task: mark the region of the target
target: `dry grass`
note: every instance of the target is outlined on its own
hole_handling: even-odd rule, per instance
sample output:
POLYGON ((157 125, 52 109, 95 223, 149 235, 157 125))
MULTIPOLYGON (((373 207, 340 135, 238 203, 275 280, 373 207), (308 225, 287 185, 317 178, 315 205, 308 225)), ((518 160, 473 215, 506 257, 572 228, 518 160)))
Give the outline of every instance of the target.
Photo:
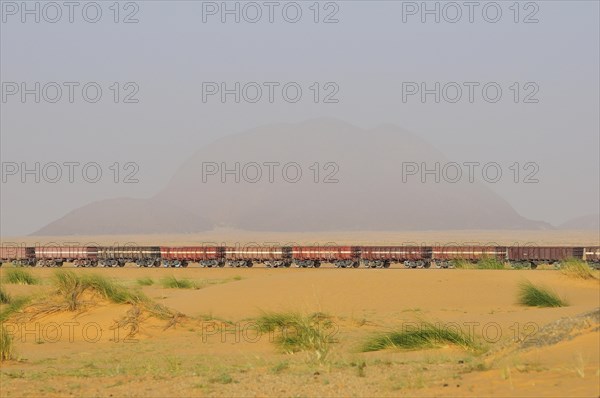
POLYGON ((0 328, 0 361, 4 361, 8 360, 13 359, 14 355, 14 349, 13 338, 6 330, 3 325, 0 328))
POLYGON ((430 348, 435 348, 446 345, 455 345, 467 350, 475 350, 480 348, 473 338, 461 331, 457 331, 429 322, 425 322, 417 328, 412 328, 400 331, 393 331, 380 334, 368 340, 362 347, 363 352, 377 351, 389 348, 398 348, 408 350, 416 350, 430 348))
POLYGON ((199 288, 196 283, 188 279, 178 279, 172 276, 161 279, 161 285, 165 288, 189 289, 199 288))
POLYGON ((9 304, 11 301, 11 297, 0 285, 0 304, 9 304))
POLYGON ((307 351, 315 354, 315 359, 319 361, 324 361, 327 357, 331 345, 334 341, 331 336, 331 331, 335 331, 335 326, 328 315, 320 313, 316 313, 308 315, 303 315, 296 312, 274 312, 270 313, 265 313, 255 320, 261 333, 277 333, 274 341, 284 352, 291 353, 302 351, 307 351))
POLYGON ((578 279, 585 279, 583 280, 592 279, 597 279, 594 273, 587 263, 580 260, 575 259, 571 259, 561 264, 561 273, 571 278, 578 279))

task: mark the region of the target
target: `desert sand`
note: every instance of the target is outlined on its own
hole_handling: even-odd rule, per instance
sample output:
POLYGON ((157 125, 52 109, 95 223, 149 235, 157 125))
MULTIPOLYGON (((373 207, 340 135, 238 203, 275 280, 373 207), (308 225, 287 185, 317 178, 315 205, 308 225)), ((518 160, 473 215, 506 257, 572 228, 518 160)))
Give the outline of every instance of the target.
MULTIPOLYGON (((152 316, 141 315, 134 337, 127 337, 133 326, 125 323, 115 329, 115 322, 124 319, 133 306, 112 303, 96 295, 84 296, 86 306, 81 310, 44 313, 31 319, 32 311, 25 308, 11 315, 4 325, 14 336, 15 358, 1 363, 1 397, 46 396, 294 396, 494 396, 600 396, 600 334, 597 314, 583 318, 579 316, 600 309, 600 281, 573 279, 556 270, 385 269, 243 269, 223 268, 149 269, 130 266, 116 269, 75 269, 79 275, 99 274, 112 278, 134 291, 138 289, 152 300, 182 314, 174 324, 152 316), (254 320, 266 312, 322 313, 331 317, 325 333, 332 338, 324 358, 309 350, 287 353, 274 342, 275 335, 257 332, 254 320), (420 325, 428 321, 469 332, 484 348, 474 351, 449 344, 434 348, 411 350, 395 348, 372 352, 360 352, 365 341, 382 332, 420 325), (518 287, 523 280, 550 287, 570 305, 556 308, 525 307, 516 303, 518 287), (165 288, 160 280, 170 276, 195 282, 198 288, 185 289, 165 288), (137 281, 148 277, 155 283, 142 287, 137 281), (581 320, 575 327, 570 320, 581 320), (559 320, 558 327, 548 328, 559 320)), ((56 270, 35 268, 28 270, 43 282, 38 285, 1 284, 12 297, 50 297, 56 293, 51 281, 56 270)), ((571 236, 565 241, 551 232, 537 233, 539 244, 593 243, 592 235, 571 236)), ((534 235, 490 233, 482 238, 504 241, 533 239, 534 235)), ((361 243, 372 238, 369 234, 343 234, 344 242, 361 243)), ((413 240, 448 239, 446 235, 423 233, 411 236, 413 240)), ((380 244, 410 235, 392 234, 377 238, 380 244)), ((136 237, 140 242, 161 241, 166 237, 136 237)), ((249 233, 225 239, 250 242, 249 233)), ((450 239, 473 239, 468 232, 450 239)), ((2 279, 9 268, 0 268, 2 279)), ((198 237, 176 243, 188 244, 198 237)), ((276 234, 259 238, 272 239, 276 234)))

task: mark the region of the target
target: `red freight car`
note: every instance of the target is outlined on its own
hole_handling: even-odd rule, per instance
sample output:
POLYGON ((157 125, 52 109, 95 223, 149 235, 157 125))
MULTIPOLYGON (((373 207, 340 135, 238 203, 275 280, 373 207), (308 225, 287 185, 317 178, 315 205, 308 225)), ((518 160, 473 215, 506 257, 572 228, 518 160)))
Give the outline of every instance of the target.
POLYGON ((582 248, 566 247, 553 247, 549 246, 543 247, 537 246, 533 247, 525 246, 517 246, 513 247, 508 247, 508 260, 512 262, 529 262, 533 267, 541 263, 555 263, 572 258, 581 258, 582 254, 582 248))
POLYGON ((73 266, 96 266, 98 257, 98 247, 67 246, 59 247, 53 246, 46 247, 36 247, 35 251, 37 263, 38 266, 61 266, 65 262, 73 262, 73 266))
POLYGON ((352 246, 296 246, 292 248, 292 254, 293 262, 299 267, 319 267, 322 261, 332 263, 337 267, 348 268, 355 268, 359 266, 360 252, 360 247, 352 246))
POLYGON ((189 247, 160 247, 162 263, 164 267, 186 267, 190 261, 199 263, 201 267, 222 267, 224 264, 224 247, 191 246, 189 247))
POLYGON ((291 248, 287 247, 273 246, 263 246, 247 245, 247 246, 225 247, 225 260, 228 265, 234 267, 252 267, 254 262, 264 263, 268 267, 289 267, 292 261, 291 248))
POLYGON ((361 249, 361 258, 363 265, 369 268, 388 268, 392 262, 393 263, 403 262, 410 267, 425 266, 426 262, 426 259, 430 257, 428 254, 429 252, 426 247, 414 246, 363 246, 361 249))
POLYGON ((464 246, 447 245, 443 246, 432 246, 432 258, 438 267, 446 268, 450 266, 453 260, 462 260, 470 262, 475 262, 484 259, 494 259, 502 261, 506 260, 506 247, 498 246, 464 246))
POLYGON ((15 265, 22 266, 29 265, 33 265, 35 262, 35 251, 33 247, 29 247, 9 245, 0 245, 0 267, 3 263, 7 263, 11 262, 15 265))

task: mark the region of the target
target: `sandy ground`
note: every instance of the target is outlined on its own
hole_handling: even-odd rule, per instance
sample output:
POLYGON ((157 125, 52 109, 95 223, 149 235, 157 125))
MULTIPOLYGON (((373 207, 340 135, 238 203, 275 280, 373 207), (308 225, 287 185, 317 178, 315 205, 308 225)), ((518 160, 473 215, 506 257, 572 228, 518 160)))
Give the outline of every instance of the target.
MULTIPOLYGON (((576 280, 552 270, 332 269, 148 269, 128 267, 118 269, 76 269, 81 273, 98 273, 114 278, 132 289, 140 288, 151 299, 186 315, 176 326, 166 329, 165 321, 150 317, 140 322, 140 330, 134 338, 127 338, 129 326, 111 329, 117 321, 132 307, 92 298, 86 311, 53 313, 25 322, 17 313, 5 325, 15 337, 16 360, 2 363, 0 374, 0 397, 41 396, 345 396, 600 396, 600 333, 596 322, 551 345, 537 337, 545 324, 600 308, 600 285, 598 280, 576 280), (330 314, 333 324, 326 331, 334 339, 326 358, 318 359, 314 352, 284 353, 274 344, 272 335, 255 333, 253 318, 266 311, 295 311, 308 314, 318 312, 330 314), (470 352, 452 346, 416 351, 393 349, 366 353, 360 351, 361 344, 376 333, 418 324, 430 320, 469 332, 486 347, 484 352, 470 352), (516 304, 518 284, 525 279, 549 287, 568 300, 570 306, 559 308, 528 308, 516 304), (161 279, 171 275, 196 281, 200 289, 176 289, 161 287, 161 279), (138 287, 137 279, 152 278, 154 285, 138 287)), ((2 284, 13 297, 53 295, 52 269, 30 269, 44 284, 33 286, 2 284)))

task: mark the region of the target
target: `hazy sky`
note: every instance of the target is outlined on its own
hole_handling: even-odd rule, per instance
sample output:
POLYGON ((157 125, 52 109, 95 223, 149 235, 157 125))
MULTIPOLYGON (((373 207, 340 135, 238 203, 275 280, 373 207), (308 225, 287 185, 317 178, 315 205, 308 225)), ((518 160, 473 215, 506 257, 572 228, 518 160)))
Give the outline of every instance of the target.
MULTIPOLYGON (((498 162, 507 176, 491 187, 525 217, 558 224, 576 216, 598 213, 600 169, 599 80, 599 3, 595 1, 481 2, 427 2, 427 8, 440 10, 439 24, 434 14, 422 14, 422 2, 369 1, 238 3, 240 23, 234 14, 221 14, 222 2, 172 1, 103 2, 76 2, 70 23, 70 9, 61 2, 27 2, 29 9, 39 8, 39 22, 22 10, 22 2, 2 1, 1 48, 1 154, 3 165, 0 232, 4 235, 26 234, 91 201, 121 196, 150 197, 164 187, 177 168, 200 147, 222 136, 266 124, 298 121, 328 115, 365 128, 392 122, 426 139, 454 162, 498 162), (237 104, 232 93, 222 102, 219 94, 203 97, 203 82, 226 83, 229 88, 255 81, 263 90, 263 98, 252 104, 256 85, 249 85, 237 104), (14 163, 33 169, 39 161, 41 182, 36 183, 33 173, 22 183, 20 169, 12 176, 14 163), (289 82, 302 89, 302 96, 295 104, 285 99, 281 88, 289 82), (440 103, 435 103, 435 94, 407 95, 408 88, 434 88, 440 82, 440 103), (524 163, 536 163, 538 183, 524 184, 524 163), (93 179, 96 166, 104 173, 98 184, 85 181, 81 174, 83 165, 95 162, 86 178, 93 179), (51 184, 55 176, 51 162, 61 163, 63 175, 51 184), (510 166, 517 162, 522 169, 516 184, 510 166), (76 162, 73 184, 69 180, 67 162, 76 162), (124 177, 132 171, 139 183, 123 183, 124 177), (273 103, 268 100, 269 89, 263 82, 273 82, 273 103), (40 82, 40 103, 35 103, 35 83, 40 82), (324 98, 332 93, 338 103, 325 103, 324 98), (103 91, 100 100, 93 102, 97 86, 103 91), (494 91, 499 87, 503 94, 494 103, 494 91), (455 102, 457 85, 462 88, 462 97, 455 102), (63 96, 52 104, 59 85, 63 96), (121 171, 115 184, 115 161, 121 171), (469 101, 469 87, 473 87, 473 102, 469 101), (69 86, 73 91, 73 104, 69 100, 69 86), (22 98, 22 88, 32 90, 22 98)), ((228 9, 235 9, 236 2, 227 2, 228 9)))

